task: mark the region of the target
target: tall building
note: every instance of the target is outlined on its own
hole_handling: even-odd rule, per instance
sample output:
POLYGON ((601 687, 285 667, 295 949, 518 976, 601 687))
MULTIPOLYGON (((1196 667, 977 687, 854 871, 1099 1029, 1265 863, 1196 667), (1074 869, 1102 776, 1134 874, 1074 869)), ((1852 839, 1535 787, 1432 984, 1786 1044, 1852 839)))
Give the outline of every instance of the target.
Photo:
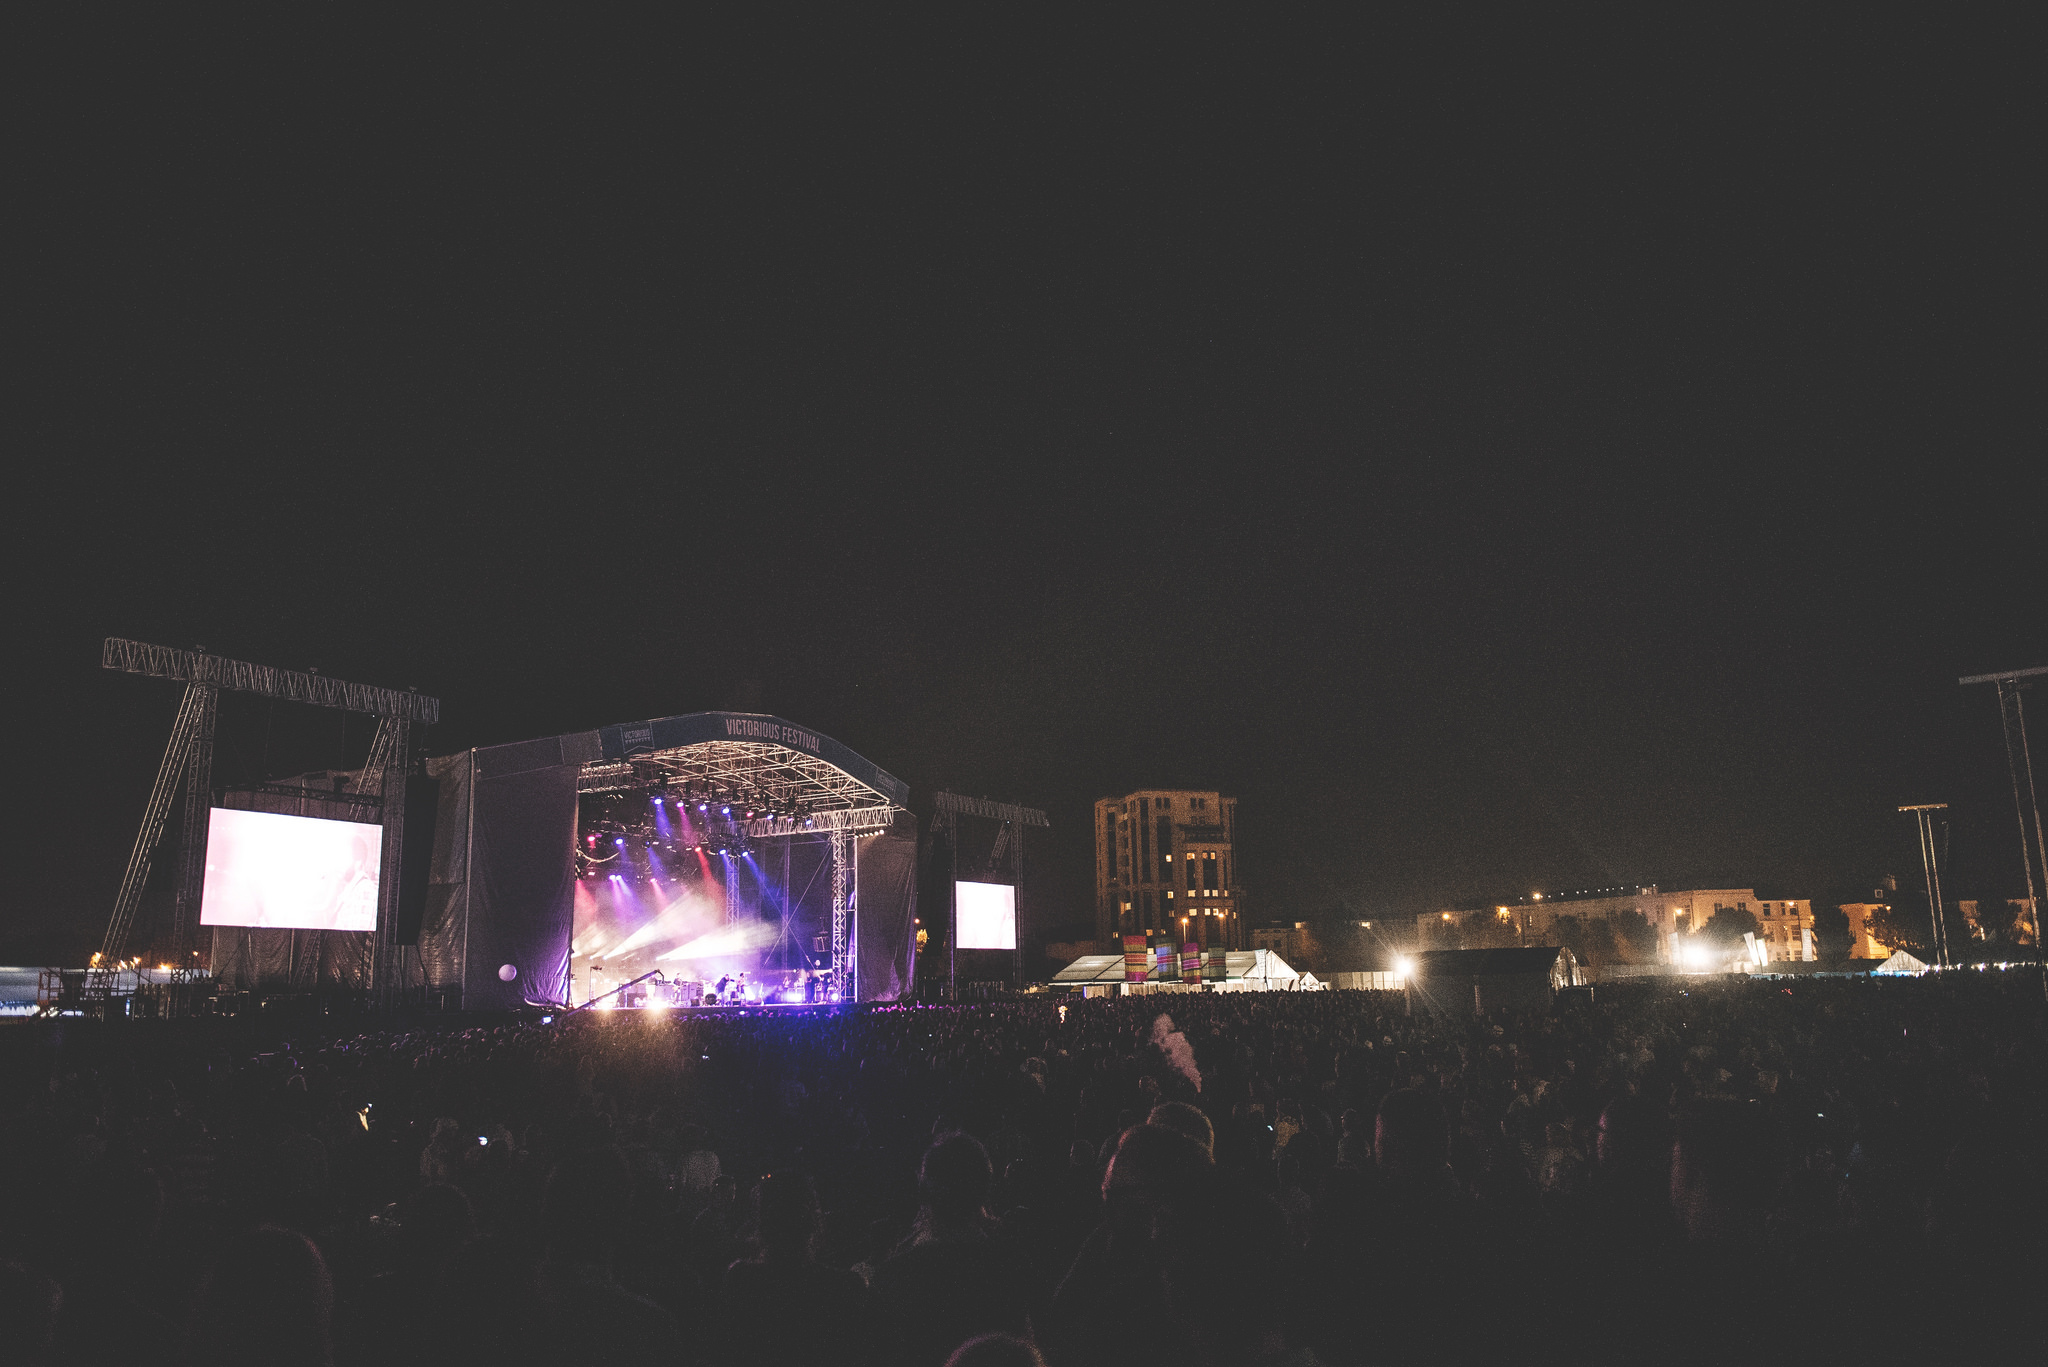
POLYGON ((1171 929, 1204 946, 1240 950, 1245 944, 1233 858, 1236 800, 1213 791, 1141 790, 1122 797, 1100 800, 1094 805, 1097 846, 1096 926, 1098 940, 1111 940, 1124 933, 1171 929))

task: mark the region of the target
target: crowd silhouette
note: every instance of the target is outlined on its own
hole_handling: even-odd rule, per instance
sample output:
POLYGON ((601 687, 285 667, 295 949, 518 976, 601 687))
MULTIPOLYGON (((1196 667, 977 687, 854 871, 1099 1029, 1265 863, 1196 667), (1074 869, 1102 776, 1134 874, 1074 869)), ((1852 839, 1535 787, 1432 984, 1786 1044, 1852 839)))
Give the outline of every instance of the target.
POLYGON ((11 1362, 527 1364, 591 1359, 688 1364, 1309 1364, 1459 1362, 1506 1354, 1550 1360, 1785 1361, 1915 1352, 1962 1360, 2040 1360, 2048 1014, 2034 975, 1963 972, 1902 981, 1664 979, 1617 985, 1549 1010, 1476 1016, 1385 992, 1246 993, 777 1012, 585 1013, 539 1022, 349 1033, 209 1019, 162 1023, 39 1022, 0 1034, 0 1153, 6 1158, 0 1326, 11 1362))

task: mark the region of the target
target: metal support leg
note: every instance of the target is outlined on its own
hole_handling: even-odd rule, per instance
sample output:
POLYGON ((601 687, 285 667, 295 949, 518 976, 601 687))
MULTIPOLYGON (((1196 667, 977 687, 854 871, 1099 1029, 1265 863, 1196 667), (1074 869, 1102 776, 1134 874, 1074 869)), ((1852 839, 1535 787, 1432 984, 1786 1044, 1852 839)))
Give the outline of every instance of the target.
POLYGON ((845 980, 842 995, 844 1001, 858 1000, 860 991, 859 964, 860 951, 859 872, 859 837, 849 836, 849 893, 847 901, 847 917, 848 923, 845 980))
POLYGON ((942 819, 945 823, 950 856, 948 892, 948 957, 947 1001, 958 1002, 957 971, 958 909, 957 905, 958 883, 958 822, 949 814, 943 814, 942 819))
POLYGON ((2015 679, 1999 680, 1997 687, 2017 819, 2019 824, 2026 893, 2033 912, 2035 946, 2048 945, 2042 931, 2043 892, 2048 892, 2048 881, 2036 884, 2037 867, 2048 880, 2048 842, 2044 842, 2041 816, 2025 731, 2020 683, 2015 679), (2032 816, 2030 833, 2029 808, 2032 816))
POLYGON ((191 684, 196 691, 194 725, 185 768, 184 806, 172 922, 168 950, 172 972, 171 989, 164 1002, 165 1015, 185 1015, 185 997, 196 952, 212 797, 211 776, 218 691, 212 684, 191 684))
POLYGON ((831 918, 830 963, 831 983, 842 1001, 848 1000, 847 926, 853 870, 852 837, 844 831, 834 831, 831 835, 831 918))
POLYGON ((151 792, 100 953, 87 978, 85 999, 88 1012, 103 1009, 118 971, 116 965, 127 955, 129 938, 155 853, 161 841, 171 806, 200 724, 200 714, 214 690, 212 684, 195 681, 188 683, 159 772, 151 792))
MULTIPOLYGON (((395 1005, 403 992, 403 953, 397 942, 397 924, 404 851, 405 801, 410 764, 410 720, 402 716, 382 719, 378 735, 373 742, 371 761, 383 763, 377 780, 382 800, 383 837, 373 955, 365 988, 374 994, 373 999, 385 1005, 395 1005)), ((365 786, 372 780, 366 765, 365 786)))

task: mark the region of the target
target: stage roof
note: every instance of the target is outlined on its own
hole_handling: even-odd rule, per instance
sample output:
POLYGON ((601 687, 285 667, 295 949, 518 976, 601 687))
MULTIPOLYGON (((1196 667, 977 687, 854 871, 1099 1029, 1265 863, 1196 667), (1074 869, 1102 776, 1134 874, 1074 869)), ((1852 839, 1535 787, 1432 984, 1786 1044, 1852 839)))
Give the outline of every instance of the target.
MULTIPOLYGON (((817 830, 882 826, 907 804, 908 785, 832 738, 783 718, 764 714, 702 712, 613 725, 586 732, 478 749, 480 770, 486 775, 564 764, 580 764, 578 790, 587 793, 643 790, 663 784, 698 783, 765 798, 810 814, 817 830)), ((732 824, 754 835, 784 834, 791 823, 777 817, 732 824)))

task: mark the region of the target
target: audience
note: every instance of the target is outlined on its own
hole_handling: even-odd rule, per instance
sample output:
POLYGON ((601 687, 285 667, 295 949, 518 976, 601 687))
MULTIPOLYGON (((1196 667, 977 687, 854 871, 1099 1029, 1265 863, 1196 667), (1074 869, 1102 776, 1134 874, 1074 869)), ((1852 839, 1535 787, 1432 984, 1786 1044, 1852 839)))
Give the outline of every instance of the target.
POLYGON ((1317 1364, 1452 1361, 1525 1354, 1586 1360, 1784 1361, 1917 1354, 1981 1362, 2031 1357, 2025 1316, 2042 1278, 2048 1055, 2038 980, 1970 973, 1893 982, 1663 980, 1616 985, 1548 1011, 1413 1015, 1399 993, 1212 994, 772 1013, 605 1014, 354 1033, 223 1018, 157 1024, 31 1023, 0 1037, 0 1281, 12 1361, 95 1363, 154 1356, 197 1363, 520 1365, 593 1356, 685 1364, 1317 1364))

